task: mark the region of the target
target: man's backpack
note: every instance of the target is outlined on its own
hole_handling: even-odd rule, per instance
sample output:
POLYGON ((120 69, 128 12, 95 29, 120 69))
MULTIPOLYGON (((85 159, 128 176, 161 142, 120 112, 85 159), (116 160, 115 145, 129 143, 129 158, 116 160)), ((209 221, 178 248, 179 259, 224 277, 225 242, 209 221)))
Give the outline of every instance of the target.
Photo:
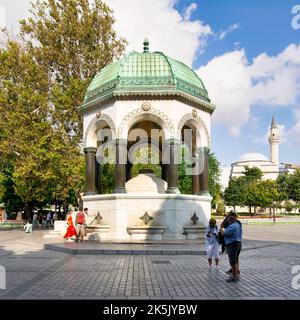
POLYGON ((76 219, 76 223, 79 224, 84 224, 85 222, 85 215, 83 213, 79 212, 77 215, 76 219))

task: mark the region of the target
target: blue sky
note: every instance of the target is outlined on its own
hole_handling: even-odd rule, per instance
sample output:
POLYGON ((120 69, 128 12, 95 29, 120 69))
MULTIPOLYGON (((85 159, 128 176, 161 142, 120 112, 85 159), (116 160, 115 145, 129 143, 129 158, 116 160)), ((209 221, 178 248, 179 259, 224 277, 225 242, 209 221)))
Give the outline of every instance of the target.
MULTIPOLYGON (((276 56, 292 43, 300 44, 300 30, 294 30, 291 26, 292 15, 291 10, 293 6, 300 3, 300 1, 275 0, 271 1, 267 0, 242 0, 219 0, 207 1, 195 1, 198 7, 192 14, 192 19, 200 19, 210 26, 217 33, 227 28, 231 25, 238 24, 238 28, 230 33, 222 40, 213 37, 208 39, 206 48, 203 53, 199 53, 193 63, 193 67, 197 69, 201 66, 205 65, 216 56, 221 56, 238 48, 244 48, 249 62, 265 51, 269 56, 276 56)), ((250 118, 242 127, 240 136, 235 138, 230 135, 225 124, 216 124, 212 121, 212 149, 223 164, 229 164, 244 153, 254 151, 263 153, 268 156, 269 152, 267 141, 263 141, 271 121, 272 114, 274 110, 278 124, 284 125, 286 129, 291 128, 295 125, 293 110, 300 106, 299 94, 296 103, 292 105, 275 105, 269 106, 252 104, 250 118)), ((295 162, 300 163, 299 138, 295 142, 283 141, 280 147, 280 162, 295 162)), ((192 1, 178 1, 176 6, 179 11, 183 11, 192 1)))
MULTIPOLYGON (((148 36, 150 43, 150 51, 163 51, 170 56, 178 59, 193 67, 204 81, 213 103, 218 106, 212 118, 212 149, 221 163, 229 165, 246 152, 259 152, 269 156, 269 148, 267 134, 273 111, 282 132, 282 142, 280 146, 280 162, 300 163, 300 70, 300 30, 294 30, 291 25, 292 15, 291 10, 294 5, 300 4, 300 0, 196 0, 105 0, 113 10, 116 21, 115 28, 118 34, 126 38, 129 42, 128 50, 141 50, 143 39, 148 36)), ((16 31, 18 19, 28 16, 29 0, 14 1, 8 0, 0 0, 0 25, 4 24, 12 31, 16 31)))

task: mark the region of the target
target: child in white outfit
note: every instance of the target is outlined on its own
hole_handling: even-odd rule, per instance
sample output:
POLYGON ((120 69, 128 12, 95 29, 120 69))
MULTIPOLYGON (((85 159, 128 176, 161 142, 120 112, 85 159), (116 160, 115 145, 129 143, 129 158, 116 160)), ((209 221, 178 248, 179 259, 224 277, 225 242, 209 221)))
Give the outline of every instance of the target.
POLYGON ((212 264, 212 260, 214 256, 215 259, 215 263, 217 268, 219 264, 219 250, 220 246, 218 241, 218 237, 219 229, 214 218, 210 218, 209 224, 206 228, 206 240, 205 245, 206 243, 206 249, 207 253, 208 263, 211 268, 212 264))
POLYGON ((33 226, 31 221, 28 221, 26 225, 24 225, 25 234, 26 233, 30 233, 31 235, 33 227, 33 226))

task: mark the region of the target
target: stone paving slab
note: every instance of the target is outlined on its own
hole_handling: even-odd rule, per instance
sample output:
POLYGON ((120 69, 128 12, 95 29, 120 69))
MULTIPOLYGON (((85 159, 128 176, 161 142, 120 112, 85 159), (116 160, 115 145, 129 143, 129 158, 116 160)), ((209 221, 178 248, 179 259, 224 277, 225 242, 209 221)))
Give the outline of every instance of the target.
MULTIPOLYGON (((300 291, 292 287, 293 275, 291 271, 294 265, 300 265, 300 244, 296 243, 246 240, 241 255, 241 280, 236 283, 226 283, 228 264, 226 255, 221 256, 219 269, 208 268, 205 255, 181 254, 166 254, 162 255, 152 254, 141 254, 137 255, 125 254, 104 254, 99 255, 89 254, 72 254, 44 249, 44 245, 52 244, 49 239, 42 239, 41 234, 36 234, 31 237, 26 237, 19 233, 10 233, 5 238, 5 232, 0 232, 0 239, 1 265, 6 268, 7 290, 0 290, 0 299, 50 299, 54 300, 71 299, 127 300, 131 299, 158 300, 194 299, 199 300, 300 300, 300 291)), ((138 246, 137 244, 119 244, 115 247, 117 252, 123 248, 128 251, 128 245, 138 246)), ((158 252, 156 247, 143 245, 144 250, 153 250, 148 252, 158 252)), ((166 253, 165 247, 172 248, 177 247, 181 244, 162 244, 166 253)), ((113 251, 112 244, 105 244, 106 248, 113 251)), ((89 243, 82 243, 83 246, 89 243)))

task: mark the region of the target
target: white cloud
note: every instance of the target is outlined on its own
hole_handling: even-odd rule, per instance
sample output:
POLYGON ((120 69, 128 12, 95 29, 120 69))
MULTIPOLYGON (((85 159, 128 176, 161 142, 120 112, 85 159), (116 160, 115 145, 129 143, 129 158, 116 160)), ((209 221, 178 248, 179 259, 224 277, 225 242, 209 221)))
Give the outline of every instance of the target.
POLYGON ((192 2, 185 10, 184 13, 184 20, 190 20, 192 14, 197 8, 197 3, 192 2))
POLYGON ((219 39, 222 40, 230 33, 239 28, 240 28, 240 24, 238 23, 234 23, 236 24, 231 25, 225 30, 220 32, 219 39))
POLYGON ((213 58, 206 66, 200 68, 198 72, 201 78, 202 78, 207 89, 210 97, 217 107, 213 117, 215 123, 222 123, 228 125, 230 133, 234 136, 238 136, 240 125, 246 122, 249 117, 251 96, 249 90, 251 86, 251 80, 247 71, 248 65, 244 50, 243 49, 227 53, 218 57, 213 58))
POLYGON ((5 27, 6 25, 6 11, 4 6, 0 5, 0 29, 5 27))
POLYGON ((138 51, 142 51, 142 44, 145 37, 149 38, 150 44, 150 51, 162 51, 174 58, 182 61, 191 66, 197 53, 201 52, 205 48, 207 37, 213 33, 209 25, 205 25, 202 21, 198 20, 190 21, 190 15, 196 6, 192 4, 188 7, 183 15, 174 8, 175 0, 126 0, 106 0, 107 4, 114 10, 114 16, 116 19, 115 29, 119 35, 124 37, 129 41, 128 51, 134 50, 138 51))
MULTIPOLYGON (((127 39, 129 43, 128 47, 128 51, 134 50, 138 51, 142 51, 144 38, 148 37, 150 44, 150 51, 162 51, 169 55, 191 66, 197 54, 205 49, 208 36, 213 34, 210 26, 199 20, 191 20, 191 15, 197 8, 196 2, 193 2, 181 13, 175 9, 176 0, 104 0, 114 11, 114 16, 116 20, 115 28, 118 35, 127 39)), ((28 17, 29 0, 18 0, 18 7, 13 0, 0 0, 1 4, 5 5, 7 15, 6 20, 9 29, 17 33, 18 27, 18 19, 28 17)))
POLYGON ((300 80, 300 45, 291 44, 277 56, 268 56, 265 52, 257 57, 250 64, 247 59, 245 49, 236 50, 214 58, 205 66, 200 68, 198 72, 208 90, 211 99, 217 106, 214 116, 214 121, 220 123, 227 125, 230 133, 234 136, 238 136, 239 128, 248 121, 250 116, 251 106, 255 105, 277 107, 294 106, 299 98, 300 80))
POLYGON ((287 131, 286 135, 288 140, 293 143, 295 143, 298 145, 300 145, 300 109, 295 109, 294 112, 294 116, 296 121, 293 127, 287 131))

